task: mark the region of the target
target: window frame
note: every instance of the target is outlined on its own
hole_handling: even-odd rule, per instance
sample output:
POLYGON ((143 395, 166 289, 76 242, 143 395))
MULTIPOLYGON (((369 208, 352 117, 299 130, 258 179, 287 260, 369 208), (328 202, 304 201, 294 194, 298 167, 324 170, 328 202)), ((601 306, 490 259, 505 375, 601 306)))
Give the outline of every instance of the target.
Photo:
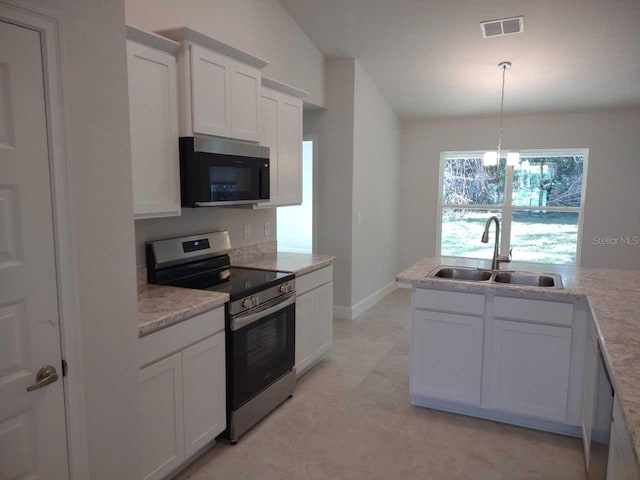
MULTIPOLYGON (((444 168, 446 160, 454 158, 482 158, 486 150, 458 151, 443 151, 440 155, 438 178, 439 177, 436 238, 436 249, 438 256, 442 257, 442 229, 443 209, 448 208, 462 208, 472 210, 498 210, 502 211, 500 249, 501 253, 510 250, 512 217, 513 211, 550 211, 578 213, 578 227, 575 265, 569 264, 549 264, 560 266, 580 266, 581 262, 585 199, 588 176, 589 148, 566 148, 562 149, 510 149, 520 153, 521 157, 536 156, 558 157, 567 156, 584 156, 580 207, 562 207, 554 206, 542 208, 538 207, 514 206, 512 197, 513 189, 513 177, 514 167, 506 165, 505 192, 505 199, 503 205, 478 205, 444 204, 444 168), (509 219, 505 223, 505 218, 509 219)), ((451 258, 462 258, 486 260, 486 258, 447 256, 451 258)), ((521 261, 518 263, 528 263, 534 265, 545 265, 542 263, 521 261)))

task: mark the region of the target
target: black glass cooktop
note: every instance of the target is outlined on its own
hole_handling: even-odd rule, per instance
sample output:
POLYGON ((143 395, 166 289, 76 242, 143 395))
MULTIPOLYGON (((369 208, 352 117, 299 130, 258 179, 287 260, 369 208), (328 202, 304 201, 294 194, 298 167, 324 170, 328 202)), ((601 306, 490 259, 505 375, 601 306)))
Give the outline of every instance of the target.
POLYGON ((187 279, 172 284, 175 286, 228 293, 233 301, 271 287, 280 283, 285 280, 293 279, 295 274, 284 272, 270 271, 236 267, 230 267, 210 272, 205 275, 187 279))

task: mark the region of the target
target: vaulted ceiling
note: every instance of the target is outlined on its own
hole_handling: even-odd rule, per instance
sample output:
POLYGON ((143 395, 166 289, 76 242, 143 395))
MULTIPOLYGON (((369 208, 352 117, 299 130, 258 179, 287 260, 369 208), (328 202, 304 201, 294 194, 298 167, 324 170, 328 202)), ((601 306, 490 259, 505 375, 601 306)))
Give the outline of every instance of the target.
POLYGON ((431 118, 495 114, 499 108, 501 73, 497 66, 500 61, 511 61, 514 67, 506 73, 505 113, 529 113, 588 110, 640 106, 640 0, 286 0, 279 1, 326 57, 354 57, 359 61, 401 118, 431 118), (480 21, 524 15, 524 33, 486 39, 481 36, 480 21))

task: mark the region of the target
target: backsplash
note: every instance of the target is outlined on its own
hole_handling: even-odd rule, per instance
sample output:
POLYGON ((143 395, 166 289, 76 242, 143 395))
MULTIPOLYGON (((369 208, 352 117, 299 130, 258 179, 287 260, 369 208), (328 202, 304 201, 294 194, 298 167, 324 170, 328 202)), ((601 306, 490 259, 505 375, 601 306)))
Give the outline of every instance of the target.
MULTIPOLYGON (((241 263, 245 263, 257 257, 265 255, 272 254, 277 252, 277 241, 271 241, 252 245, 249 245, 233 249, 229 253, 230 259, 232 264, 241 263)), ((145 264, 137 264, 137 281, 138 285, 143 285, 147 283, 147 269, 145 264)))
POLYGON ((229 253, 232 264, 248 262, 254 258, 257 257, 277 252, 277 241, 271 241, 258 244, 250 245, 234 249, 229 253))
POLYGON ((276 243, 276 208, 259 210, 216 207, 210 208, 182 209, 182 215, 178 217, 139 220, 135 220, 136 256, 136 263, 141 266, 145 266, 145 244, 150 241, 217 231, 228 230, 230 235, 231 244, 234 249, 267 243, 276 243), (251 237, 244 241, 244 225, 249 225, 251 237), (270 236, 265 236, 265 222, 270 224, 270 236))

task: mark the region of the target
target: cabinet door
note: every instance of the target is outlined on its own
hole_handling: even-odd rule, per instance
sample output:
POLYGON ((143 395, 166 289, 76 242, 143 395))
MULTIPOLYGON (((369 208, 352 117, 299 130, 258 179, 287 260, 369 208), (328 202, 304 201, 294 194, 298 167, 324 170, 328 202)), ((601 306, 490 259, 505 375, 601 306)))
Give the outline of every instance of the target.
POLYGON ((180 205, 180 192, 177 111, 177 84, 176 59, 172 55, 128 40, 127 45, 130 121, 134 210, 136 218, 145 218, 180 215, 180 205))
POLYGON ((639 480, 640 474, 634 452, 634 448, 619 404, 617 398, 614 401, 612 416, 607 473, 607 480, 639 480))
POLYGON ((333 281, 320 287, 313 291, 314 301, 313 309, 314 313, 314 347, 316 355, 319 357, 323 355, 331 349, 333 341, 333 281))
POLYGON ((314 359, 313 321, 314 319, 314 292, 311 291, 296 297, 295 342, 295 365, 297 373, 302 373, 311 363, 314 359))
POLYGON ((226 428, 226 394, 225 371, 225 333, 221 332, 188 348, 183 351, 183 371, 185 454, 187 459, 205 446, 226 428))
POLYGON ((261 74, 259 70, 233 61, 231 68, 231 113, 232 137, 238 139, 253 141, 259 141, 260 104, 261 80, 261 74))
POLYGON ((278 200, 278 115, 279 97, 277 93, 265 88, 261 97, 261 120, 260 124, 261 132, 261 143, 270 148, 270 201, 260 206, 268 206, 277 205, 278 200))
POLYGON ((301 100, 284 94, 279 106, 278 137, 278 204, 284 205, 302 204, 302 118, 303 112, 301 100))
POLYGON ((141 438, 143 474, 144 480, 153 480, 163 478, 181 464, 185 458, 184 447, 182 377, 181 352, 142 369, 139 376, 140 394, 141 438))
POLYGON ((595 405, 595 392, 597 377, 598 348, 597 343, 597 339, 592 336, 590 331, 588 337, 588 343, 586 351, 586 361, 583 404, 582 424, 583 434, 583 440, 585 456, 585 461, 588 466, 589 462, 591 436, 591 431, 593 424, 593 420, 595 405))
POLYGON ((232 61, 228 57, 192 44, 190 48, 191 70, 191 79, 193 126, 194 133, 214 135, 227 137, 231 137, 231 76, 230 72, 232 61))
POLYGON ((493 408, 553 420, 564 422, 566 414, 571 345, 571 328, 498 320, 494 320, 490 372, 490 403, 493 408))
POLYGON ((481 391, 483 338, 484 319, 480 317, 417 310, 414 314, 414 335, 412 341, 411 389, 413 394, 476 405, 480 405, 481 391))

